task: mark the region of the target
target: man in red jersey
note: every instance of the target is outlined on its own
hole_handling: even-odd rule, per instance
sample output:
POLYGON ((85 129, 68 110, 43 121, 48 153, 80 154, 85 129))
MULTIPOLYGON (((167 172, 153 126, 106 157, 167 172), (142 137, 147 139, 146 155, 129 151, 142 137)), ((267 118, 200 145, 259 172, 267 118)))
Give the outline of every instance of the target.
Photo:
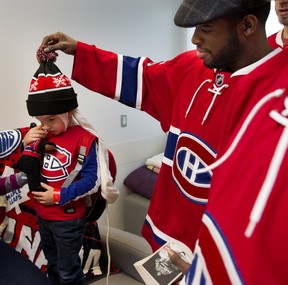
POLYGON ((277 48, 279 47, 283 48, 287 47, 288 43, 288 1, 286 0, 275 0, 275 10, 278 17, 279 22, 283 25, 283 29, 269 36, 268 40, 270 44, 273 48, 277 48))
POLYGON ((263 0, 184 0, 175 17, 175 24, 182 27, 196 27, 192 40, 198 50, 185 52, 168 61, 157 63, 146 57, 134 58, 103 50, 92 45, 77 41, 61 32, 46 36, 41 45, 48 45, 45 51, 61 50, 66 53, 74 55, 72 78, 87 88, 132 107, 145 111, 159 121, 163 129, 168 135, 164 157, 156 186, 142 231, 143 235, 155 251, 172 237, 183 243, 193 250, 198 234, 203 213, 206 207, 212 174, 212 172, 198 175, 196 171, 214 162, 219 145, 219 132, 224 122, 223 116, 228 100, 232 94, 233 86, 238 80, 274 54, 268 43, 265 30, 265 23, 270 10, 270 3, 263 0))
POLYGON ((287 266, 288 245, 287 247, 288 229, 286 220, 288 191, 287 175, 288 167, 288 84, 287 76, 288 65, 283 63, 288 61, 288 50, 286 49, 254 70, 234 86, 234 91, 237 97, 228 104, 224 119, 228 117, 230 121, 223 130, 218 151, 218 158, 215 164, 210 165, 204 172, 214 170, 207 208, 203 216, 201 229, 194 253, 194 257, 191 267, 180 284, 287 284, 288 278, 287 266))

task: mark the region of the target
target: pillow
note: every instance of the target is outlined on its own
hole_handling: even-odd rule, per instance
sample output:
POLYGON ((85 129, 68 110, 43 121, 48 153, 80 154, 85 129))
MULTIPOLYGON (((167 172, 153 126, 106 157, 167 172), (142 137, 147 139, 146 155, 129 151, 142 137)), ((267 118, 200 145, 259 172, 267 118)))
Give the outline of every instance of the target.
POLYGON ((153 191, 155 187, 158 175, 154 172, 149 169, 145 165, 138 168, 133 171, 125 178, 124 183, 130 190, 136 193, 149 199, 151 199, 153 191))
POLYGON ((162 152, 147 159, 145 164, 148 166, 154 166, 158 168, 159 170, 161 167, 162 161, 164 156, 164 152, 162 152))
POLYGON ((160 170, 161 169, 157 167, 152 165, 146 165, 147 168, 156 173, 159 174, 160 170))

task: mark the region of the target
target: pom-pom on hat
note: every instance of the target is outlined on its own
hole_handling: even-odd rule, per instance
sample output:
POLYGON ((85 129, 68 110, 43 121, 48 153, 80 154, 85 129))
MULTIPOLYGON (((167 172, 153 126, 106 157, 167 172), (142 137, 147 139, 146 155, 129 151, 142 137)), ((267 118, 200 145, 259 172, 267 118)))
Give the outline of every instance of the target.
POLYGON ((43 51, 45 47, 40 47, 37 51, 36 57, 40 65, 38 69, 31 80, 28 98, 26 101, 29 115, 31 116, 54 115, 68 112, 78 107, 77 96, 69 80, 59 69, 54 63, 58 54, 54 52, 46 53, 43 51))

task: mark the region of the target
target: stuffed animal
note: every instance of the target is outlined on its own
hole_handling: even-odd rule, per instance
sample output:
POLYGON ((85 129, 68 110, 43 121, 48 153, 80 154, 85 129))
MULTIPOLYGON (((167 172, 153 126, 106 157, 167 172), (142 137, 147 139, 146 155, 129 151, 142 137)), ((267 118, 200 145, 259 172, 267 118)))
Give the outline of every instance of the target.
MULTIPOLYGON (((14 169, 17 169, 23 172, 27 175, 28 186, 30 191, 47 191, 41 186, 40 182, 45 182, 41 177, 40 171, 41 171, 44 152, 55 149, 56 145, 54 143, 44 140, 38 140, 31 143, 25 148, 20 157, 18 161, 13 166, 14 169)), ((31 124, 30 128, 37 125, 31 124)))

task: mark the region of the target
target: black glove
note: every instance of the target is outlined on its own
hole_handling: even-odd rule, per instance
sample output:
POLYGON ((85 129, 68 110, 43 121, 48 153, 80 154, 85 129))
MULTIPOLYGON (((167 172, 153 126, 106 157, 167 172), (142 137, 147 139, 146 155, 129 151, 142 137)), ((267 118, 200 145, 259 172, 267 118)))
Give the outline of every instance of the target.
POLYGON ((13 165, 13 168, 19 170, 27 174, 27 180, 30 192, 31 191, 45 191, 47 190, 40 185, 41 180, 40 176, 41 166, 42 168, 41 163, 39 159, 35 157, 26 155, 22 155, 16 164, 13 165))

